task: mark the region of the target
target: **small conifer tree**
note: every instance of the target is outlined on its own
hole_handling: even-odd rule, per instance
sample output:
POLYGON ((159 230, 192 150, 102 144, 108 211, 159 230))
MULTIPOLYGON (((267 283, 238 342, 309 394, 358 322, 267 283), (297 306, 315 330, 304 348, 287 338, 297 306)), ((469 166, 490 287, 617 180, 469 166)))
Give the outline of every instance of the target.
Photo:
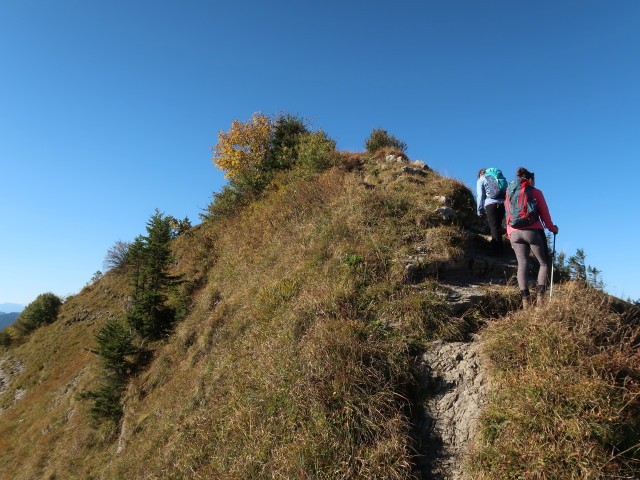
POLYGON ((133 289, 132 298, 132 305, 127 316, 129 324, 141 335, 154 338, 158 338, 168 331, 173 320, 173 313, 170 308, 166 306, 167 293, 177 279, 169 274, 169 270, 172 259, 169 243, 172 237, 172 217, 167 217, 157 210, 148 222, 146 227, 147 235, 138 237, 129 248, 128 262, 130 266, 130 278, 133 289))
POLYGON ((268 170, 278 170, 289 169, 295 164, 298 157, 298 146, 305 135, 309 132, 305 119, 293 114, 287 113, 282 113, 274 123, 272 138, 269 152, 266 158, 265 167, 268 170))
POLYGON ((587 272, 585 262, 586 256, 583 249, 577 249, 575 255, 571 256, 568 261, 568 265, 571 278, 578 281, 585 282, 587 281, 587 272))
POLYGON ((102 370, 97 389, 81 394, 81 398, 93 400, 90 412, 95 422, 100 424, 106 421, 117 424, 122 415, 123 410, 121 400, 127 381, 135 362, 131 361, 130 357, 136 354, 137 350, 133 343, 134 336, 130 329, 118 319, 110 319, 96 336, 97 353, 100 357, 102 370))
POLYGON ((125 377, 130 370, 133 364, 128 358, 133 355, 138 351, 133 344, 134 335, 129 328, 117 319, 112 319, 96 334, 97 351, 100 356, 103 367, 111 373, 125 377))

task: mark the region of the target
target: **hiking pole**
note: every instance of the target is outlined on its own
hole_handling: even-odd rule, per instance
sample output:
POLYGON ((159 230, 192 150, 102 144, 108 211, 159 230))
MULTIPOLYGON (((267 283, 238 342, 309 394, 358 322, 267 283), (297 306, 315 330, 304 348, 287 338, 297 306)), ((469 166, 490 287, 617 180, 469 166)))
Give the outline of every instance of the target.
POLYGON ((554 233, 553 240, 552 264, 551 274, 550 291, 550 299, 553 295, 553 287, 554 267, 555 262, 556 242, 556 233, 554 233))

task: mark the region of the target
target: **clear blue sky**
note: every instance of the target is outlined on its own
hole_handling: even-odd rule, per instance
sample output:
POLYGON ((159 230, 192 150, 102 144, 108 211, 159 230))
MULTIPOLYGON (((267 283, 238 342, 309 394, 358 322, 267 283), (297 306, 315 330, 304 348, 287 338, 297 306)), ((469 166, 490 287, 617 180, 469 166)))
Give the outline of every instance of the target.
POLYGON ((47 290, 62 295, 77 293, 101 265, 106 252, 117 239, 127 241, 144 232, 145 223, 155 208, 181 218, 188 216, 194 221, 225 181, 209 160, 218 131, 228 129, 233 119, 247 120, 255 110, 273 114, 283 110, 307 116, 337 140, 340 149, 360 151, 372 127, 382 127, 406 142, 410 158, 424 160, 433 168, 473 186, 479 167, 500 166, 509 179, 520 165, 536 172, 537 186, 545 192, 554 221, 560 226, 557 248, 571 254, 584 247, 588 263, 603 270, 608 291, 620 296, 640 298, 638 239, 640 232, 636 181, 640 141, 640 2, 633 0, 610 2, 586 0, 328 1, 163 2, 139 1, 5 0, 0 3, 0 221, 0 301, 25 304, 47 290))

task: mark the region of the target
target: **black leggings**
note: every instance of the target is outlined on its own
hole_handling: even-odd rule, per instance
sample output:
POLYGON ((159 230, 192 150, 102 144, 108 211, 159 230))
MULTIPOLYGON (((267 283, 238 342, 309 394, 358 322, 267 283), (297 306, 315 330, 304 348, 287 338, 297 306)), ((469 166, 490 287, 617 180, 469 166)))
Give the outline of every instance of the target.
POLYGON ((485 208, 488 223, 490 228, 492 240, 491 241, 491 245, 494 252, 499 253, 503 253, 503 248, 502 235, 503 231, 502 226, 503 219, 505 218, 505 207, 503 202, 497 202, 499 203, 488 204, 485 208))
POLYGON ((510 240, 518 262, 517 277, 519 288, 523 295, 528 295, 528 281, 527 277, 528 271, 529 254, 532 250, 540 265, 540 268, 538 272, 537 281, 538 286, 546 287, 548 272, 548 251, 546 238, 542 229, 521 229, 519 230, 513 230, 510 240))

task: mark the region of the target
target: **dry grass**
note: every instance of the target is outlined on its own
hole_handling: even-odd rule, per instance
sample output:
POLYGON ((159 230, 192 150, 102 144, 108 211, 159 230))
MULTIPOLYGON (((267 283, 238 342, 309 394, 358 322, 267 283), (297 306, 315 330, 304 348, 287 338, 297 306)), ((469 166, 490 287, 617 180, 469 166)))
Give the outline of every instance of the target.
POLYGON ((89 472, 83 465, 90 464, 92 455, 104 455, 104 433, 88 427, 88 416, 83 414, 84 406, 76 397, 80 391, 89 387, 99 371, 92 354, 82 349, 94 347, 93 336, 108 318, 121 312, 127 298, 122 294, 127 280, 107 273, 98 284, 83 288, 82 292, 64 304, 56 322, 38 329, 24 342, 0 353, 1 357, 7 355, 24 363, 25 369, 12 383, 10 388, 0 399, 6 410, 0 415, 0 437, 7 442, 0 450, 0 479, 9 480, 40 478, 55 478, 54 472, 69 478, 88 478, 89 472), (24 397, 13 405, 16 391, 24 391, 24 397))
MULTIPOLYGON (((262 478, 338 479, 413 479, 410 412, 415 384, 415 362, 425 339, 459 337, 470 323, 451 318, 448 305, 435 294, 437 283, 417 290, 404 284, 404 264, 398 260, 419 245, 426 262, 442 262, 461 255, 465 240, 459 224, 447 223, 432 213, 438 205, 433 195, 445 195, 461 215, 457 222, 474 213, 471 194, 460 183, 432 173, 415 178, 402 175, 399 165, 386 165, 356 154, 342 154, 340 166, 305 181, 294 174, 280 176, 261 198, 234 216, 210 221, 180 236, 174 243, 175 271, 186 281, 176 296, 189 298, 189 313, 168 339, 146 346, 155 352, 147 368, 132 379, 124 398, 124 418, 118 432, 91 428, 87 408, 77 398, 77 393, 91 388, 100 370, 94 357, 81 348, 92 348, 94 335, 110 315, 123 315, 127 302, 127 277, 114 271, 64 304, 59 320, 38 330, 22 344, 0 352, 25 362, 25 370, 0 399, 8 409, 0 415, 0 479, 239 479, 262 478), (16 390, 25 389, 25 398, 12 405, 16 390)), ((521 377, 567 379, 575 366, 584 378, 537 399, 541 408, 566 394, 581 405, 581 415, 591 415, 590 399, 601 391, 611 399, 611 410, 594 410, 602 418, 616 411, 613 434, 619 433, 637 407, 631 396, 636 384, 620 376, 632 365, 627 357, 632 343, 613 322, 615 314, 606 313, 608 328, 597 332, 595 319, 576 325, 573 301, 555 302, 539 312, 559 310, 557 327, 547 328, 541 318, 532 322, 516 314, 490 328, 495 339, 525 338, 532 348, 495 341, 491 351, 500 375, 517 372, 516 384, 521 377), (536 372, 545 357, 533 354, 543 350, 567 364, 548 377, 536 372), (545 342, 564 338, 567 329, 581 339, 575 346, 535 343, 529 332, 545 330, 545 342), (590 348, 589 337, 601 339, 590 348)), ((509 448, 497 447, 496 438, 515 432, 520 405, 511 407, 501 392, 487 418, 487 445, 477 458, 486 478, 519 478, 520 465, 508 464, 509 448), (502 406, 514 412, 514 422, 499 423, 502 406)), ((580 428, 582 417, 564 417, 568 432, 580 428)), ((600 466, 605 470, 619 468, 629 452, 600 466)), ((512 301, 501 297, 493 301, 503 309, 512 301)))
POLYGON ((357 478, 412 479, 411 425, 408 414, 414 358, 420 342, 451 330, 447 308, 437 296, 414 291, 403 284, 403 265, 395 259, 415 242, 429 243, 434 260, 459 251, 460 233, 433 215, 431 182, 444 182, 435 189, 457 187, 434 174, 415 182, 399 174, 400 164, 387 169, 376 189, 365 186, 362 175, 367 160, 356 154, 342 154, 339 167, 306 181, 293 174, 280 176, 258 201, 234 216, 207 223, 179 237, 174 244, 175 270, 186 282, 179 293, 190 297, 190 312, 171 337, 151 347, 156 350, 149 367, 132 380, 125 397, 125 415, 119 432, 91 429, 86 406, 79 403, 75 394, 90 388, 98 373, 95 359, 80 348, 93 346, 93 337, 109 315, 122 314, 126 307, 127 280, 112 272, 64 305, 60 320, 40 330, 11 354, 25 359, 27 368, 14 387, 27 387, 27 397, 0 417, 3 438, 10 438, 10 447, 0 454, 0 478, 185 478, 245 479, 250 478, 357 478), (63 326, 66 321, 86 314, 88 319, 63 326))
POLYGON ((606 295, 574 284, 561 288, 548 305, 529 312, 518 311, 491 325, 486 331, 487 349, 495 370, 495 393, 483 419, 483 441, 474 459, 478 478, 497 479, 573 479, 638 478, 640 471, 640 325, 638 317, 620 315, 614 312, 606 295))

